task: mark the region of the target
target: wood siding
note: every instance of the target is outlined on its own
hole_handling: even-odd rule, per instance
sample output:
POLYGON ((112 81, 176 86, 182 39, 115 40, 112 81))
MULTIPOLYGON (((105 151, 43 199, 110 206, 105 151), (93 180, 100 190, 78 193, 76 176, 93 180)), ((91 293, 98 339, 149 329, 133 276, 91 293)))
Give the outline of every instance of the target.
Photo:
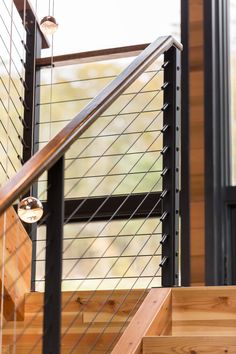
POLYGON ((5 319, 9 320, 13 320, 16 312, 18 319, 23 319, 24 315, 24 301, 25 293, 30 292, 31 276, 32 248, 32 243, 29 237, 12 206, 4 214, 0 216, 0 285, 2 289, 2 279, 4 279, 3 283, 4 287, 4 298, 3 311, 5 319))
POLYGON ((203 59, 203 0, 189 0, 189 61, 190 65, 189 82, 190 91, 189 95, 190 110, 189 108, 190 116, 189 126, 190 128, 190 243, 191 265, 191 285, 203 285, 205 277, 205 243, 204 196, 204 82, 203 59))

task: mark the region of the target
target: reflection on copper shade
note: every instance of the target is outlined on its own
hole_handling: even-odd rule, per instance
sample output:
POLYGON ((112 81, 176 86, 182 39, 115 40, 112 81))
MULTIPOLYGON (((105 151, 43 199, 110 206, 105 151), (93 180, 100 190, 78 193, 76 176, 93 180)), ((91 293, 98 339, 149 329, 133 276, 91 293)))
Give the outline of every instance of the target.
POLYGON ((43 208, 42 204, 38 199, 31 196, 30 196, 21 200, 18 205, 18 209, 17 211, 19 216, 21 220, 27 223, 32 223, 36 222, 42 217, 43 213, 43 208))

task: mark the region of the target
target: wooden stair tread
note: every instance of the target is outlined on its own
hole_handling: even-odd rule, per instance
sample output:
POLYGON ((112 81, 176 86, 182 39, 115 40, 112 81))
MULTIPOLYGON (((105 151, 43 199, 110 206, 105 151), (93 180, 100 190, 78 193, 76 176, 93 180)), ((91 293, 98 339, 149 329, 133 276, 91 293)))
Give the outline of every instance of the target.
POLYGON ((212 353, 210 354, 236 353, 236 286, 214 286, 212 287, 197 287, 165 289, 152 289, 113 349, 112 354, 124 353, 129 354, 154 353, 167 354, 171 353, 188 354, 212 353), (149 324, 142 320, 143 315, 150 316, 149 324))
MULTIPOLYGON (((113 332, 120 331, 125 325, 125 324, 118 322, 119 323, 111 322, 109 325, 107 329, 106 327, 107 323, 103 323, 85 324, 83 324, 83 323, 75 325, 73 324, 70 328, 68 332, 69 333, 82 333, 88 328, 88 332, 96 333, 106 328, 106 332, 113 332)), ((42 333, 42 324, 41 326, 37 324, 36 326, 30 324, 29 326, 22 324, 20 325, 22 326, 14 326, 14 323, 10 324, 7 324, 4 329, 4 335, 10 334, 14 332, 17 333, 21 333, 24 329, 24 333, 34 333, 32 332, 42 333)), ((69 321, 67 326, 62 324, 62 333, 63 333, 68 329, 68 325, 72 324, 69 321)))
MULTIPOLYGON (((128 290, 118 290, 114 291, 108 290, 103 291, 96 291, 94 294, 90 291, 66 292, 62 292, 62 303, 63 311, 68 312, 77 311, 80 309, 86 309, 86 311, 95 312, 97 311, 97 306, 101 307, 108 312, 114 313, 114 311, 117 307, 121 307, 121 312, 126 313, 130 311, 131 307, 133 308, 135 302, 140 300, 144 298, 148 291, 142 290, 132 290, 131 292, 128 290)), ((43 311, 43 293, 33 292, 25 295, 25 313, 27 313, 43 311)))
MULTIPOLYGON (((135 309, 147 294, 146 290, 136 290, 132 291, 126 290, 119 290, 115 291, 98 291, 94 293, 90 291, 66 292, 62 292, 62 353, 68 353, 81 337, 82 338, 77 349, 73 352, 83 354, 90 351, 94 343, 96 343, 95 353, 102 353, 106 352, 111 344, 119 339, 132 317, 135 309)), ((9 321, 4 324, 4 328, 3 343, 7 353, 11 353, 11 346, 14 341, 14 333, 16 337, 17 347, 16 353, 25 354, 33 349, 32 353, 41 353, 41 347, 43 319, 43 293, 35 292, 25 295, 25 311, 24 320, 16 323, 9 321)))
MULTIPOLYGON (((11 346, 4 346, 2 349, 2 354, 42 354, 42 344, 36 346, 38 347, 34 347, 31 345, 27 345, 21 344, 23 345, 17 345, 15 349, 11 346)), ((75 349, 72 354, 84 354, 88 352, 89 352, 90 348, 91 347, 87 346, 84 345, 79 348, 75 348, 75 349)), ((61 348, 61 354, 68 354, 72 348, 70 345, 62 345, 61 348)), ((104 349, 100 348, 102 349, 96 349, 91 351, 91 354, 104 354, 104 349)))
POLYGON ((142 353, 145 354, 170 354, 174 353, 183 354, 189 353, 190 354, 224 354, 222 353, 232 354, 236 353, 236 336, 195 336, 147 336, 143 338, 143 342, 142 353))
MULTIPOLYGON (((23 319, 24 313, 24 295, 30 290, 32 254, 32 243, 16 212, 13 207, 9 207, 4 214, 0 215, 0 264, 3 264, 2 256, 4 246, 4 296, 3 313, 5 319, 10 320, 14 318, 14 313, 16 313, 18 319, 23 319), (19 257, 16 255, 20 252, 21 256, 19 257)), ((1 277, 3 272, 0 272, 0 284, 2 281, 1 277)))
MULTIPOLYGON (((84 343, 85 342, 89 342, 99 338, 101 339, 101 341, 109 340, 110 344, 115 337, 117 337, 121 335, 121 333, 113 331, 110 330, 110 331, 103 333, 100 336, 100 332, 89 332, 85 334, 83 333, 85 332, 79 333, 68 333, 62 337, 61 342, 62 345, 73 345, 79 340, 80 336, 82 337, 81 341, 84 343)), ((36 343, 40 343, 42 339, 42 333, 40 332, 35 332, 30 333, 27 333, 16 335, 16 341, 17 345, 24 345, 22 344, 31 345, 36 343)), ((12 334, 8 334, 3 336, 3 345, 12 345, 14 341, 13 341, 15 337, 12 332, 12 334)), ((107 341, 106 346, 108 343, 107 341)))
MULTIPOLYGON (((94 344, 94 352, 99 352, 103 353, 107 351, 110 345, 115 340, 120 338, 120 334, 114 333, 104 333, 100 338, 97 333, 88 333, 80 340, 80 336, 77 334, 75 334, 63 337, 61 345, 63 349, 67 348, 68 352, 66 354, 74 347, 77 349, 72 353, 79 353, 83 354, 89 352, 94 344)), ((38 352, 41 354, 42 343, 41 338, 42 340, 42 335, 23 335, 18 341, 17 339, 16 352, 17 354, 23 352, 23 349, 28 350, 34 354, 38 352)), ((12 343, 7 343, 3 343, 5 349, 11 353, 12 343)), ((25 350, 24 354, 28 353, 25 350)))

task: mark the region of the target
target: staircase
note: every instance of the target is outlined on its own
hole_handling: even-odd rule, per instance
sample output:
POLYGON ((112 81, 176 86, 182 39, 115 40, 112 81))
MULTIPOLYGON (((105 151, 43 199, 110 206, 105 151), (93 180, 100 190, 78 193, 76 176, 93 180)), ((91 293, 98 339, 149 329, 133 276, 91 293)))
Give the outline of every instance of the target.
POLYGON ((182 354, 213 354, 236 353, 236 287, 232 286, 223 286, 221 287, 197 287, 165 289, 152 289, 137 312, 113 350, 112 354, 124 353, 167 354, 175 353, 182 354))
MULTIPOLYGON (((61 344, 62 348, 61 353, 66 354, 73 350, 73 353, 85 353, 92 352, 101 353, 110 352, 130 321, 138 307, 146 295, 148 291, 140 290, 134 290, 128 293, 127 290, 118 290, 114 291, 98 291, 95 295, 92 291, 70 292, 63 292, 62 297, 62 324, 61 335, 62 339, 61 344), (102 310, 97 314, 98 309, 102 310)), ((25 295, 25 313, 24 320, 16 322, 12 321, 7 322, 4 327, 3 340, 3 353, 8 354, 15 353, 19 354, 36 353, 42 353, 43 304, 43 293, 34 292, 25 295), (17 345, 14 346, 14 338, 17 345)))
MULTIPOLYGON (((94 295, 92 291, 70 292, 63 292, 62 301, 61 353, 65 354, 74 353, 83 354, 87 353, 138 354, 169 354, 173 353, 184 354, 213 354, 236 353, 236 286, 223 286, 221 287, 163 288, 154 288, 149 291, 139 290, 133 290, 128 293, 124 290, 108 291, 99 291, 94 295), (102 309, 97 316, 98 308, 102 309)), ((26 354, 33 353, 37 354, 42 352, 43 293, 26 293, 25 300, 25 313, 24 320, 15 322, 9 321, 4 325, 2 354, 26 354), (16 343, 14 347, 14 338, 16 343)))
MULTIPOLYGON (((1 353, 39 353, 50 354, 69 353, 110 353, 121 336, 125 329, 139 307, 142 315, 139 324, 149 326, 153 313, 149 316, 149 299, 142 302, 148 292, 152 300, 153 292, 148 290, 154 286, 173 286, 179 283, 178 275, 179 217, 179 200, 180 102, 180 53, 182 46, 172 36, 158 38, 138 55, 128 67, 106 87, 54 137, 25 163, 21 170, 0 189, 0 215, 2 215, 2 227, 0 245, 4 251, 1 261, 0 281, 4 284, 2 307, 8 309, 8 317, 3 311, 1 317, 1 353), (75 195, 69 215, 67 206, 70 193, 66 188, 68 153, 72 151, 82 154, 77 141, 101 118, 118 119, 121 114, 127 117, 117 125, 122 127, 128 119, 127 114, 132 116, 129 126, 137 118, 147 125, 141 130, 129 131, 127 136, 132 145, 120 153, 121 158, 126 154, 139 155, 135 163, 139 162, 143 155, 151 151, 158 154, 150 167, 138 171, 141 176, 128 191, 119 190, 118 197, 114 194, 121 182, 105 195, 94 194, 93 190, 82 200, 79 192, 75 195), (45 275, 36 281, 45 283, 45 293, 29 293, 29 276, 31 269, 31 250, 26 250, 27 262, 20 267, 22 260, 22 248, 31 243, 27 234, 21 241, 21 233, 17 231, 17 247, 11 249, 6 241, 11 240, 11 234, 20 224, 12 206, 39 181, 39 177, 44 176, 47 171, 44 189, 46 207, 44 215, 37 226, 46 226, 45 243, 41 251, 45 252, 45 258, 38 260, 45 262, 45 275), (63 238, 64 228, 74 215, 74 223, 97 221, 114 222, 125 219, 124 225, 110 234, 102 233, 102 237, 108 237, 119 244, 121 239, 125 238, 120 253, 108 252, 111 241, 105 246, 98 246, 99 254, 76 253, 66 260, 72 261, 68 272, 62 264, 64 251, 63 238), (71 280, 85 282, 88 278, 91 282, 86 288, 92 291, 76 291, 82 287, 78 282, 73 292, 61 292, 63 281, 71 280), (154 75, 160 74, 162 79, 160 87, 155 89, 155 94, 150 99, 150 80, 147 69, 154 75), (150 184, 150 189, 136 189, 149 171, 156 173, 155 183, 150 184), (159 124, 156 128, 156 136, 148 144, 145 133, 158 117, 159 124), (81 219, 81 208, 87 201, 91 206, 89 215, 81 219), (128 222, 136 219, 141 223, 137 228, 124 229, 128 222), (152 218, 157 222, 150 231, 142 226, 152 218), (145 149, 140 150, 136 142, 144 136, 145 149), (137 234, 142 241, 139 250, 133 241, 137 234), (141 87, 133 91, 137 80, 142 74, 141 87), (120 107, 116 104, 124 96, 130 98, 120 107), (24 290, 21 285, 23 275, 27 274, 24 290), (94 200, 102 199, 94 212, 94 200), (157 160, 160 160, 157 170, 151 171, 157 160), (98 270, 94 268, 100 260, 104 261, 98 270), (79 262, 78 272, 69 276, 79 262), (10 278, 15 274, 9 285, 5 280, 6 276, 10 278), (147 244, 152 245, 152 252, 147 251, 147 244), (117 263, 119 273, 112 272, 117 263), (133 105, 136 99, 139 104, 139 109, 133 105), (80 260, 87 260, 82 268, 80 260), (13 266, 8 266, 10 261, 14 260, 13 266), (157 61, 161 57, 160 68, 157 61), (154 63, 158 64, 157 68, 152 67, 154 63), (9 207, 13 214, 8 215, 9 207), (142 264, 136 261, 143 258, 142 264), (104 280, 108 282, 102 287, 104 280)), ((107 173, 102 166, 98 177, 102 178, 118 176, 120 182, 138 173, 130 171, 135 165, 119 174, 110 169, 107 173)), ((119 146, 125 128, 118 133, 110 132, 119 146)), ((36 239, 33 226, 29 233, 34 248, 36 239)), ((73 189, 84 176, 73 175, 71 179, 75 180, 73 189)), ((162 289, 158 297, 167 296, 170 290, 162 289)), ((86 236, 98 241, 100 234, 93 238, 90 231, 86 236)), ((169 329, 169 311, 164 321, 169 329)), ((140 333, 136 329, 133 335, 140 339, 140 333)), ((96 158, 107 156, 104 150, 96 158)), ((160 302, 154 299, 156 312, 160 302)), ((127 349, 123 350, 121 345, 120 353, 128 353, 127 349)), ((118 154, 112 150, 110 156, 114 157, 118 154)), ((98 155, 100 143, 94 150, 98 155)), ((113 142, 107 148, 107 152, 113 146, 113 142)), ((106 183, 111 185, 109 178, 106 183)))

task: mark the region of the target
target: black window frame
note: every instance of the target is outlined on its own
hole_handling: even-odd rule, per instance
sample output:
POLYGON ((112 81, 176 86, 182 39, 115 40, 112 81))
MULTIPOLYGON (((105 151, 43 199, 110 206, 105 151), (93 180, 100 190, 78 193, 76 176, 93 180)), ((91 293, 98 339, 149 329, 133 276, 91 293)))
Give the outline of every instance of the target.
POLYGON ((180 203, 181 225, 181 286, 189 286, 191 281, 190 278, 190 262, 191 264, 190 255, 190 188, 189 155, 189 82, 189 0, 181 0, 181 42, 183 45, 183 49, 181 57, 181 64, 182 68, 181 79, 181 139, 181 186, 180 203))
POLYGON ((206 276, 206 285, 227 285, 236 284, 236 244, 235 240, 236 222, 236 187, 231 185, 231 149, 230 142, 231 138, 230 133, 231 120, 230 113, 230 51, 229 28, 229 0, 210 0, 204 2, 204 67, 205 129, 205 236, 206 258, 205 266, 206 276))

